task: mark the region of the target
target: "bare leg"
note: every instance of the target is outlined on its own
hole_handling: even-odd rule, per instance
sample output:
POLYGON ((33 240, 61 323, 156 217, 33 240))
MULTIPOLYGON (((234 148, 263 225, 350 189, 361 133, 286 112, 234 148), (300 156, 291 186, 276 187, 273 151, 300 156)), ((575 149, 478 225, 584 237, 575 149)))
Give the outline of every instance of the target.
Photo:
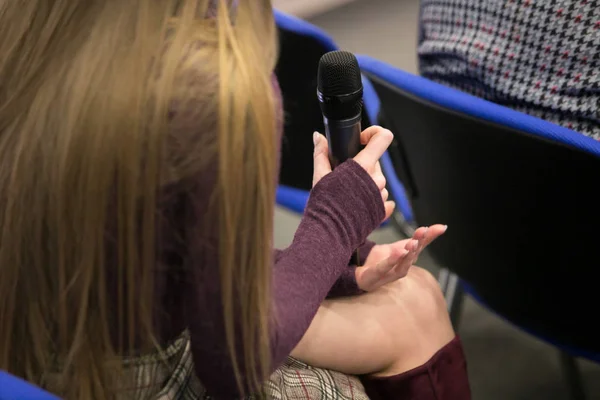
POLYGON ((335 370, 349 374, 358 375, 369 374, 382 377, 395 375, 415 368, 427 362, 435 353, 447 344, 455 337, 446 308, 445 301, 436 279, 429 272, 414 266, 405 278, 365 295, 344 299, 325 301, 302 340, 293 352, 292 356, 313 366, 335 370))

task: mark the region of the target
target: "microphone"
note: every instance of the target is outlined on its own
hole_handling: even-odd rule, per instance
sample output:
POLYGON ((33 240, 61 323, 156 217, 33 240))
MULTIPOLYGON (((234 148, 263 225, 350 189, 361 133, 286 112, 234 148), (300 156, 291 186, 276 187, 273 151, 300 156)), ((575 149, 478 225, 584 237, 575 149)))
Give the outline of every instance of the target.
POLYGON ((329 143, 330 162, 333 168, 346 160, 355 156, 361 149, 360 137, 363 101, 363 89, 360 70, 357 59, 352 53, 345 51, 331 51, 321 57, 318 68, 317 80, 318 84, 317 93, 323 117, 325 128, 325 133, 329 143))
MULTIPOLYGON (((317 95, 323 116, 326 136, 329 144, 329 156, 332 169, 344 161, 357 155, 361 149, 360 137, 363 101, 363 89, 360 70, 357 59, 352 53, 345 51, 331 51, 322 56, 319 63, 317 77, 317 95)), ((358 248, 353 255, 353 261, 356 266, 360 266, 360 258, 358 248)))

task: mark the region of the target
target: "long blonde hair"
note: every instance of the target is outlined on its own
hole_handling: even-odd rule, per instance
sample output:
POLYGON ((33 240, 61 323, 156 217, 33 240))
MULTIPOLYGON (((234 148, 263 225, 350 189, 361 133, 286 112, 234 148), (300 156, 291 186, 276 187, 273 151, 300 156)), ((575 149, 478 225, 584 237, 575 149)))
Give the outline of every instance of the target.
POLYGON ((100 399, 116 397, 121 372, 120 359, 142 337, 143 351, 153 350, 153 273, 156 262, 156 219, 158 194, 163 186, 199 174, 207 167, 200 162, 216 154, 218 177, 211 213, 219 218, 220 264, 227 338, 239 385, 254 390, 269 369, 270 266, 277 149, 275 111, 270 75, 275 62, 275 32, 269 0, 172 0, 31 0, 27 2, 0 1, 0 368, 47 388, 49 374, 54 374, 52 391, 68 398, 100 399), (198 101, 197 131, 213 126, 218 131, 205 134, 219 137, 214 146, 199 146, 195 135, 173 138, 168 129, 168 110, 173 101, 198 101), (107 225, 116 225, 117 273, 119 315, 110 315, 107 294, 107 225), (180 77, 190 73, 204 84, 202 93, 189 93, 180 77), (111 336, 111 322, 117 321, 121 332, 117 345, 111 336), (236 338, 241 338, 244 350, 243 361, 235 358, 236 338), (246 384, 240 381, 240 366, 260 365, 259 369, 247 368, 246 384))

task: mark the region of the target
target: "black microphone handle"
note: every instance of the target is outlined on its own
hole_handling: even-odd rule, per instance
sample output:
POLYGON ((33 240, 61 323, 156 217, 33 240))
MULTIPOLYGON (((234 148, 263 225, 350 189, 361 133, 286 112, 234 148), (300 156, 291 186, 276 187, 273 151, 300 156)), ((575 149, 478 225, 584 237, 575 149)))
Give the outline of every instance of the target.
POLYGON ((348 158, 352 158, 360 152, 361 148, 360 138, 361 128, 361 114, 352 118, 344 120, 331 120, 324 116, 325 131, 329 146, 329 156, 332 167, 333 168, 347 160, 348 158))
MULTIPOLYGON (((353 118, 344 120, 330 120, 324 116, 325 131, 329 146, 329 156, 332 168, 357 155, 361 149, 360 137, 361 131, 361 120, 363 115, 359 114, 353 118)), ((355 265, 360 267, 360 256, 357 248, 352 257, 355 265)))

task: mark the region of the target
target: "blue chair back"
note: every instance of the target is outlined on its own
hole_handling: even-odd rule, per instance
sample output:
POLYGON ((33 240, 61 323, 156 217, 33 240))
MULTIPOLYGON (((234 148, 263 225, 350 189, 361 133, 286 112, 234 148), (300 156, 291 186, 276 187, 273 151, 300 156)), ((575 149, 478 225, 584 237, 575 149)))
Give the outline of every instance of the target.
POLYGON ((0 400, 59 400, 59 398, 21 379, 0 370, 0 400))
POLYGON ((447 223, 450 229, 443 239, 431 245, 431 253, 441 266, 448 268, 465 280, 470 291, 493 310, 525 329, 580 355, 600 361, 600 328, 595 317, 600 278, 598 245, 600 223, 595 184, 600 177, 600 143, 575 132, 404 72, 369 57, 358 57, 362 69, 372 82, 381 102, 380 123, 391 128, 397 136, 389 152, 392 163, 409 194, 416 220, 420 224, 447 223))

